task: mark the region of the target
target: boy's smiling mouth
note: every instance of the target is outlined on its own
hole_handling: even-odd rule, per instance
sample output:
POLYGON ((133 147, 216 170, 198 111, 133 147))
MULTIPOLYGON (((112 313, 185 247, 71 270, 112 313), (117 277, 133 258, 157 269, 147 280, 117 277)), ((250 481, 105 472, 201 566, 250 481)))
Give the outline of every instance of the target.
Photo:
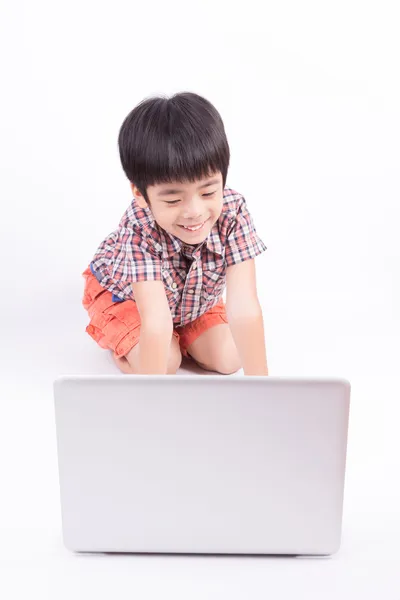
POLYGON ((188 226, 179 224, 177 225, 182 228, 186 231, 190 232, 195 233, 201 230, 204 226, 206 222, 210 219, 206 219, 206 220, 199 224, 191 226, 187 225, 188 226))

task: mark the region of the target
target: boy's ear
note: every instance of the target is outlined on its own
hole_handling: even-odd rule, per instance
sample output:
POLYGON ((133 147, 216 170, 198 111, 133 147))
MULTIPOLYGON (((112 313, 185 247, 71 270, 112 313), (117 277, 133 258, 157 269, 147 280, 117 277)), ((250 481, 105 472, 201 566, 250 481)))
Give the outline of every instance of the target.
POLYGON ((144 197, 137 187, 136 187, 134 183, 130 182, 131 189, 136 201, 141 208, 145 208, 148 207, 148 203, 146 201, 144 197))

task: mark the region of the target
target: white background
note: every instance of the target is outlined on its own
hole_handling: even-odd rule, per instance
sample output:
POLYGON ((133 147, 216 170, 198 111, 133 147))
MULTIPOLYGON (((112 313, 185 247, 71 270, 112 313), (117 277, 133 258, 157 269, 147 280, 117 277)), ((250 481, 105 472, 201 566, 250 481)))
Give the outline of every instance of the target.
POLYGON ((400 599, 400 451, 399 436, 400 282, 399 273, 400 57, 399 18, 395 1, 275 1, 134 2, 112 1, 27 2, 2 0, 0 12, 1 93, 0 130, 1 265, 0 448, 0 596, 6 598, 164 598, 185 599, 258 598, 391 599, 400 599), (145 96, 195 91, 213 102, 224 120, 232 155, 227 184, 245 196, 259 233, 269 250, 257 259, 259 296, 263 307, 270 375, 323 375, 349 378, 352 389, 342 546, 338 554, 324 560, 242 557, 74 556, 62 546, 52 382, 59 374, 117 372, 109 357, 84 331, 88 319, 82 306, 83 272, 101 240, 115 229, 132 196, 118 159, 117 134, 124 117, 145 96))

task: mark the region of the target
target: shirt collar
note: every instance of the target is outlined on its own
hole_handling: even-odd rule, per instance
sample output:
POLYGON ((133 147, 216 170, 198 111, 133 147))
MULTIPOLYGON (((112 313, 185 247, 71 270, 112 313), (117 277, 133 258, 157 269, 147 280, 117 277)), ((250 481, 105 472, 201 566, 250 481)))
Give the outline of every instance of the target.
MULTIPOLYGON (((181 251, 182 246, 184 243, 180 239, 173 235, 163 230, 163 234, 166 241, 163 247, 163 257, 168 258, 181 251)), ((205 241, 201 244, 200 248, 205 245, 210 251, 216 254, 223 255, 222 245, 218 233, 217 224, 215 224, 205 241)))

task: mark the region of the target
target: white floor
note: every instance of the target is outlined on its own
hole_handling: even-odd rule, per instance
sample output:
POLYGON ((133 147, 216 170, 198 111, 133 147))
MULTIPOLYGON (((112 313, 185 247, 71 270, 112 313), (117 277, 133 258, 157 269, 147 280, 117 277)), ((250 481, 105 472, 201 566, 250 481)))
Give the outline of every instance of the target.
MULTIPOLYGON (((352 395, 344 510, 342 547, 336 555, 323 559, 237 556, 73 555, 62 544, 52 388, 53 378, 66 373, 117 373, 108 353, 98 348, 75 328, 47 331, 40 325, 34 331, 29 353, 20 353, 24 335, 16 330, 12 336, 15 351, 8 345, 2 356, 0 435, 1 466, 0 527, 0 597, 9 600, 27 597, 57 599, 125 598, 190 600, 261 598, 347 599, 400 600, 400 504, 399 485, 400 469, 398 408, 400 389, 398 378, 394 372, 381 380, 377 372, 362 377, 362 356, 354 360, 354 377, 347 372, 339 373, 352 381, 352 395)), ((191 370, 186 365, 179 373, 190 377, 191 370)), ((376 350, 379 346, 379 339, 370 343, 376 350)))

